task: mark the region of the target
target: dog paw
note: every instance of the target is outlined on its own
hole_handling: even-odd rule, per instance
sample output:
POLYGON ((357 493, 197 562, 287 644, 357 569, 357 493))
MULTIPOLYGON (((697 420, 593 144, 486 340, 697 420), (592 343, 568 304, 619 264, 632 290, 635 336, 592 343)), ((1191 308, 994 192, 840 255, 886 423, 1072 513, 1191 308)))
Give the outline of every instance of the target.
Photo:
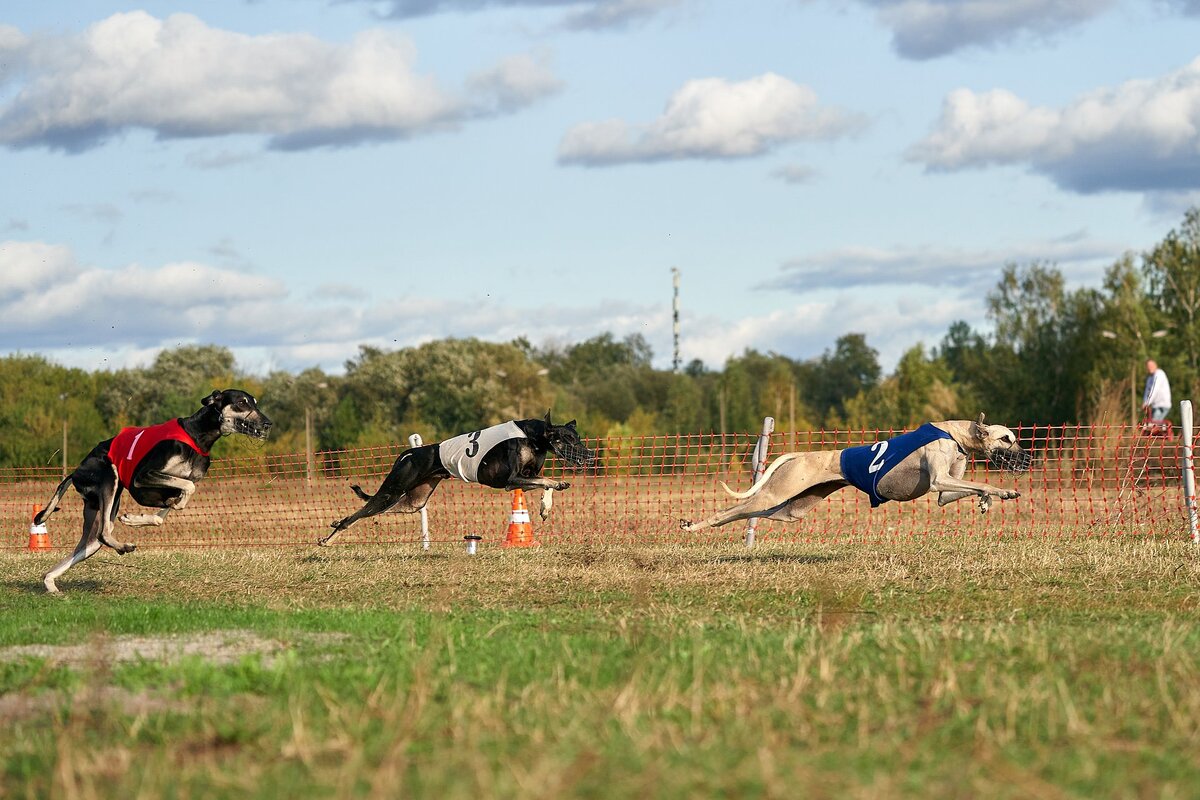
POLYGON ((991 503, 991 497, 988 495, 983 495, 979 500, 980 514, 987 514, 990 509, 991 503))
POLYGON ((555 486, 555 490, 564 490, 569 488, 571 484, 569 482, 561 481, 555 486))
POLYGON ((690 531, 691 527, 691 521, 686 519, 679 519, 679 526, 681 530, 686 531, 690 531))

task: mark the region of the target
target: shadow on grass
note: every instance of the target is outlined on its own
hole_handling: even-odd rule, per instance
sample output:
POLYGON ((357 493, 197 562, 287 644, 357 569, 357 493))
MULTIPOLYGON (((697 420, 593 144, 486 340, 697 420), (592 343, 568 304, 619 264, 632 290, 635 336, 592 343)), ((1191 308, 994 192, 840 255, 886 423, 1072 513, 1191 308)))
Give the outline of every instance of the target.
POLYGON ((762 554, 748 553, 723 556, 704 560, 716 563, 782 563, 821 564, 845 559, 839 556, 820 554, 760 553, 762 554))
POLYGON ((377 552, 369 553, 347 549, 333 550, 324 548, 320 551, 297 558, 298 563, 309 564, 326 563, 344 561, 358 562, 369 561, 410 560, 414 559, 449 560, 450 554, 438 552, 377 552))
MULTIPOLYGON (((88 579, 73 581, 65 581, 59 580, 58 585, 60 590, 63 594, 80 593, 88 593, 95 594, 101 591, 101 582, 93 579, 88 579)), ((0 584, 9 589, 28 594, 48 596, 54 596, 47 592, 41 580, 8 580, 0 584)))

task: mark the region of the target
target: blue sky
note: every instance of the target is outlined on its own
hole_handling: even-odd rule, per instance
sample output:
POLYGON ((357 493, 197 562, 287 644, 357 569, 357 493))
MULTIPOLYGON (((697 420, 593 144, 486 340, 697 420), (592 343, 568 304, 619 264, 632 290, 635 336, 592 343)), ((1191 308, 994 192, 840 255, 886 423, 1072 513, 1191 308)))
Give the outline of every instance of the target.
POLYGON ((1105 265, 1159 241, 1200 196, 1200 0, 381 0, 214 0, 204 3, 9 3, 0 8, 0 331, 6 352, 42 353, 62 363, 96 370, 149 362, 160 348, 194 341, 227 345, 250 370, 340 368, 362 343, 392 348, 449 336, 564 344, 605 332, 646 335, 664 367, 671 358, 671 266, 682 270, 682 356, 716 366, 749 346, 805 359, 819 354, 844 332, 864 332, 887 368, 916 341, 934 346, 954 319, 984 326, 984 299, 1006 262, 1053 261, 1076 284, 1097 284, 1105 265))

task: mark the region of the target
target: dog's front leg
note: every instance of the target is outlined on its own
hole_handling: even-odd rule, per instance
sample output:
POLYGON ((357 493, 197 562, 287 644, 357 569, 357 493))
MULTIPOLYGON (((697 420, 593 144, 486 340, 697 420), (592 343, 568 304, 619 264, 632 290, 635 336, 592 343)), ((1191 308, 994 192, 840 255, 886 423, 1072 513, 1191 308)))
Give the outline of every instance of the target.
POLYGON ((950 502, 972 496, 986 497, 990 495, 1005 500, 1020 498, 1020 492, 1015 490, 995 487, 986 484, 954 478, 948 475, 933 478, 930 484, 930 491, 939 492, 939 505, 944 505, 950 502), (949 500, 942 501, 942 494, 948 495, 949 500))
POLYGON ((543 521, 547 520, 553 504, 553 495, 554 489, 548 488, 542 491, 539 513, 543 521))
POLYGON ((185 478, 178 477, 162 471, 149 471, 135 477, 134 482, 140 488, 168 488, 178 490, 180 495, 169 502, 168 507, 180 510, 185 508, 190 498, 196 492, 196 484, 192 481, 185 478))
POLYGON ((558 481, 538 476, 529 478, 521 477, 513 477, 509 478, 505 486, 505 491, 511 491, 516 489, 520 489, 528 491, 539 489, 546 490, 564 490, 570 487, 570 482, 558 481))

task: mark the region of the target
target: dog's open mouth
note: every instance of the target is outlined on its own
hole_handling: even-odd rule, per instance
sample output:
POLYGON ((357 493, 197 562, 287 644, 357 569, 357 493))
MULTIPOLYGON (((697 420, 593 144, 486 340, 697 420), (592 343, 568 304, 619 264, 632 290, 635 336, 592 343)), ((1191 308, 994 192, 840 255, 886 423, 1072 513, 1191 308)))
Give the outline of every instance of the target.
POLYGON ((1030 468, 1033 460, 1031 452, 1023 450, 1010 450, 995 448, 988 455, 988 463, 995 468, 1014 473, 1020 473, 1027 472, 1030 468))

